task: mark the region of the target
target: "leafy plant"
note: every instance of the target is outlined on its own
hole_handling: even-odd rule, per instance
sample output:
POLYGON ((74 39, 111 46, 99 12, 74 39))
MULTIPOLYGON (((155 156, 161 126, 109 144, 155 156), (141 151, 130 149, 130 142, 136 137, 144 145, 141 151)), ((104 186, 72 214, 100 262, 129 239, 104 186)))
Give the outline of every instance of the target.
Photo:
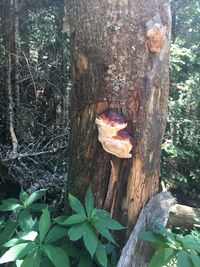
POLYGON ((143 239, 152 243, 156 251, 149 264, 148 267, 158 267, 165 266, 173 260, 175 260, 177 267, 200 267, 200 235, 190 234, 184 236, 180 234, 176 234, 167 229, 159 223, 154 221, 153 224, 156 226, 157 230, 156 232, 146 231, 148 232, 141 232, 138 237, 143 239))
POLYGON ((29 196, 25 191, 21 190, 19 199, 10 199, 4 200, 0 206, 0 211, 7 212, 12 211, 16 215, 11 219, 7 220, 3 217, 0 218, 0 264, 11 262, 18 267, 41 267, 46 267, 53 266, 57 267, 64 266, 76 266, 80 267, 85 266, 93 266, 94 262, 97 266, 114 267, 116 263, 116 255, 114 247, 115 242, 109 230, 120 230, 124 228, 123 226, 113 219, 112 220, 106 211, 94 208, 94 199, 90 187, 85 195, 85 206, 73 195, 69 194, 69 203, 72 209, 76 213, 69 216, 60 216, 55 218, 51 218, 50 210, 48 205, 33 203, 45 195, 46 189, 38 190, 29 196), (101 238, 103 237, 113 244, 103 244, 101 238), (34 212, 35 209, 40 210, 40 214, 34 212))

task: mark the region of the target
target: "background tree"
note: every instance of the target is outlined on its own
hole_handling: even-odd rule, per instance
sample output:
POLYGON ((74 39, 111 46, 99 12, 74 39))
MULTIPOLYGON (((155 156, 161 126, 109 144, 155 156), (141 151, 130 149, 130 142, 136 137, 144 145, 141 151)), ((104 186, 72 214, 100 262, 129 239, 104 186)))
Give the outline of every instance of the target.
MULTIPOLYGON (((1 60, 0 67, 0 93, 0 175, 2 183, 1 188, 3 194, 12 190, 13 186, 8 185, 7 188, 5 181, 15 181, 18 185, 33 191, 39 188, 48 186, 58 201, 62 200, 65 195, 65 189, 67 158, 68 120, 69 64, 68 37, 62 33, 63 15, 63 0, 58 1, 48 0, 42 1, 38 0, 32 1, 27 0, 23 1, 19 0, 11 1, 0 1, 1 20, 0 21, 0 45, 1 49, 0 56, 1 60)), ((16 185, 14 190, 18 191, 16 185)))
POLYGON ((200 103, 200 94, 199 90, 200 80, 200 66, 199 62, 200 52, 199 40, 200 6, 199 1, 189 1, 173 0, 172 5, 173 23, 171 52, 170 61, 170 86, 169 109, 169 116, 163 145, 162 162, 162 179, 168 183, 170 187, 174 188, 179 199, 184 203, 190 205, 198 205, 198 201, 191 201, 191 198, 198 200, 200 170, 199 160, 200 152, 200 130, 199 125, 200 103))
POLYGON ((140 210, 149 198, 157 192, 159 183, 160 151, 167 115, 168 83, 168 62, 171 21, 170 17, 169 0, 151 1, 146 6, 146 1, 102 1, 94 0, 91 5, 90 1, 75 1, 65 0, 66 12, 64 30, 70 28, 72 40, 72 46, 73 79, 70 110, 71 127, 69 173, 69 190, 82 198, 90 182, 95 193, 96 204, 100 207, 108 209, 113 215, 130 228, 134 223, 140 210), (97 140, 97 127, 95 123, 95 117, 109 108, 112 108, 124 116, 128 124, 127 129, 133 141, 132 159, 124 159, 113 156, 103 150, 101 145, 97 140))

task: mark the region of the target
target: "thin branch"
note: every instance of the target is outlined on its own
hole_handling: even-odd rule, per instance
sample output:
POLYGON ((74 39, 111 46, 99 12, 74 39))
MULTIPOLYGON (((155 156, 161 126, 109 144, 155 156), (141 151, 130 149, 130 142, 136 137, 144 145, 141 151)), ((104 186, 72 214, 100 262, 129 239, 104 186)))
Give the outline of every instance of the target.
POLYGON ((55 153, 60 150, 63 149, 67 148, 69 146, 64 146, 50 150, 37 152, 28 154, 24 153, 26 154, 18 154, 12 157, 7 158, 3 159, 0 160, 1 162, 5 162, 12 161, 18 159, 32 157, 34 157, 45 154, 55 153))
POLYGON ((7 79, 8 96, 9 102, 8 110, 9 114, 9 126, 11 138, 12 141, 13 151, 15 153, 17 152, 18 142, 15 132, 14 127, 14 105, 12 93, 11 78, 11 56, 9 52, 8 55, 8 62, 7 79))

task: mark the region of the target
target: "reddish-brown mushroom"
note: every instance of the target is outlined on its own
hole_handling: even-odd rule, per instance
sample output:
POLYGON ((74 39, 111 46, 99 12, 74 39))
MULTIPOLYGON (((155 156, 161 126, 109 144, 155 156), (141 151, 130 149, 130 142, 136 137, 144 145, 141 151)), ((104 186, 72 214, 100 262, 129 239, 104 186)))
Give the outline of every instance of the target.
POLYGON ((97 124, 99 133, 98 138, 102 145, 104 150, 109 153, 114 155, 120 158, 131 158, 133 154, 129 154, 132 149, 131 139, 127 131, 123 130, 123 129, 127 127, 127 123, 122 115, 113 109, 108 109, 96 117, 95 123, 97 124))

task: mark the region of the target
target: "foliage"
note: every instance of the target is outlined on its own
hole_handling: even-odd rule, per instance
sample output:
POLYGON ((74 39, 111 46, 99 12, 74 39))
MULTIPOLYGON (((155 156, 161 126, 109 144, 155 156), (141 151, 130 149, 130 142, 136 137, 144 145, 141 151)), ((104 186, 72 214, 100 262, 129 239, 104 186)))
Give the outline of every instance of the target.
POLYGON ((13 262, 13 266, 22 267, 32 266, 37 267, 46 267, 53 266, 57 267, 64 266, 91 266, 114 267, 116 263, 116 258, 114 246, 116 244, 109 230, 120 230, 124 228, 123 226, 109 216, 107 212, 100 209, 94 208, 94 201, 92 192, 90 186, 85 196, 85 206, 74 196, 69 193, 69 203, 72 209, 75 213, 69 216, 60 216, 52 219, 49 206, 35 203, 38 200, 46 193, 46 189, 39 190, 29 195, 22 189, 18 199, 5 199, 0 206, 0 212, 13 212, 12 218, 0 217, 0 264, 9 262, 13 262), (102 244, 102 237, 110 242, 108 244, 102 244))
POLYGON ((0 45, 0 86, 1 90, 0 99, 0 159, 3 163, 8 173, 12 173, 12 178, 19 182, 20 186, 24 188, 29 188, 35 184, 31 191, 36 191, 38 188, 49 187, 49 197, 52 193, 54 199, 60 205, 59 208, 63 208, 63 201, 65 197, 65 177, 67 170, 68 123, 68 106, 70 77, 69 68, 70 64, 69 55, 69 37, 62 32, 64 5, 64 0, 33 0, 26 0, 22 1, 0 1, 0 45), (10 124, 13 120, 13 127, 18 143, 17 149, 13 154, 12 139, 10 131, 10 124), (12 89, 12 95, 8 98, 8 76, 12 89), (9 119, 11 114, 8 106, 12 104, 12 120, 9 119), (8 64, 8 59, 11 55, 11 65, 8 64), (12 74, 9 75, 9 68, 12 74))
POLYGON ((189 234, 185 235, 173 233, 158 222, 154 221, 153 223, 158 230, 154 232, 150 231, 144 232, 139 233, 139 238, 141 238, 152 243, 156 251, 149 264, 148 267, 159 267, 167 265, 168 266, 172 266, 171 263, 175 261, 177 267, 200 267, 200 233, 198 230, 194 230, 189 234))
POLYGON ((200 164, 199 160, 200 154, 200 130, 199 125, 200 103, 200 93, 199 89, 200 81, 200 66, 199 62, 200 54, 199 46, 200 38, 199 32, 200 14, 200 8, 199 1, 195 0, 189 1, 172 0, 173 29, 172 34, 173 43, 171 44, 170 67, 170 84, 169 107, 169 113, 163 145, 162 162, 162 179, 173 186, 184 189, 198 191, 199 189, 200 173, 200 164))

